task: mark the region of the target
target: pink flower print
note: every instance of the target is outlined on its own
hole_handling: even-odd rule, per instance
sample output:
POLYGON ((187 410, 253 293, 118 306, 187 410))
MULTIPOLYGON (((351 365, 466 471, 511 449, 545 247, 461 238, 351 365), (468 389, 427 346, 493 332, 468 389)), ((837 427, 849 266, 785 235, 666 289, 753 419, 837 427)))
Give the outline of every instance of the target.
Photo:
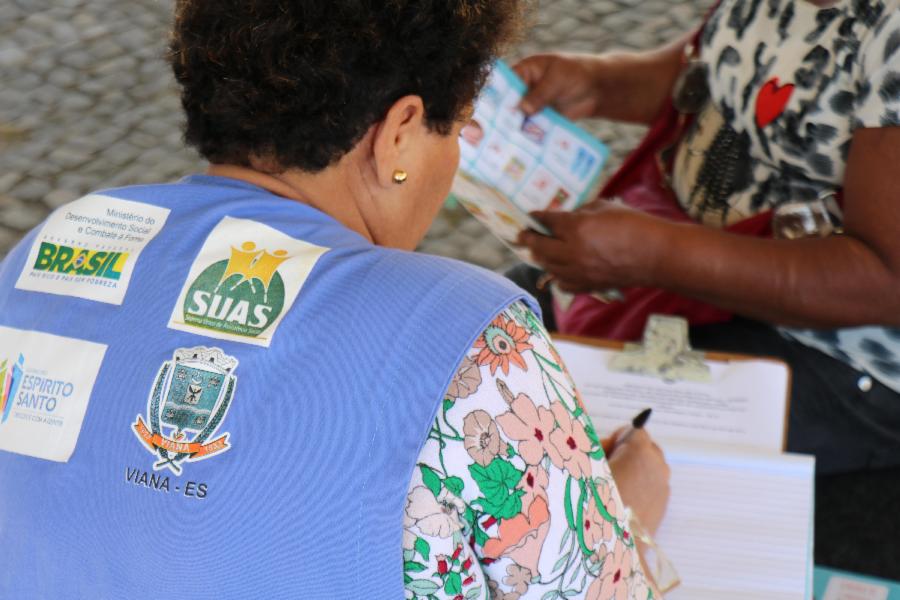
POLYGON ((586 596, 586 600, 629 600, 629 582, 633 569, 633 551, 622 543, 617 543, 612 551, 606 555, 601 569, 596 578, 589 587, 586 596))
POLYGON ((532 400, 525 394, 519 394, 510 404, 511 411, 506 412, 498 416, 496 421, 510 439, 520 442, 517 448, 519 454, 528 465, 538 465, 545 453, 552 448, 550 441, 550 436, 554 426, 554 416, 546 407, 536 407, 532 400))
POLYGON ((462 529, 462 524, 459 513, 465 510, 465 503, 444 488, 436 499, 429 489, 423 486, 416 486, 410 494, 406 510, 407 515, 424 534, 441 538, 448 538, 454 533, 462 529))
POLYGON ((650 590, 650 587, 646 579, 641 575, 637 573, 631 578, 630 588, 631 586, 630 597, 643 600, 647 598, 650 590))
POLYGON ((414 548, 415 541, 417 537, 410 529, 415 525, 415 520, 410 517, 408 513, 404 510, 403 521, 403 531, 402 548, 405 550, 410 550, 414 548))
MULTIPOLYGON (((585 543, 589 549, 596 550, 598 545, 614 538, 615 532, 613 524, 602 517, 593 496, 591 496, 588 509, 584 516, 584 522, 582 523, 585 543)), ((605 486, 598 486, 598 493, 604 506, 611 515, 615 517, 617 511, 616 509, 615 502, 611 497, 609 489, 605 486)))
POLYGON ((547 490, 549 483, 549 475, 545 469, 539 466, 528 466, 525 471, 517 487, 525 492, 521 498, 523 509, 529 507, 536 497, 540 496, 546 500, 548 499, 547 490))
POLYGON ((521 596, 520 594, 514 591, 510 592, 503 592, 499 587, 499 585, 496 581, 488 579, 489 598, 493 600, 519 600, 521 596))
POLYGON ((523 596, 527 591, 531 582, 533 575, 530 569, 521 566, 517 564, 510 564, 507 568, 507 576, 503 579, 503 583, 512 587, 514 591, 523 596))
POLYGON ((551 410, 559 427, 550 434, 550 444, 554 451, 547 451, 555 466, 564 468, 576 479, 591 477, 591 469, 590 460, 586 453, 591 452, 591 443, 581 423, 571 417, 566 408, 559 402, 552 402, 551 410))
POLYGON ((470 456, 481 466, 487 466, 500 452, 501 446, 505 448, 506 444, 502 442, 496 425, 491 417, 486 411, 476 410, 466 416, 463 423, 464 441, 464 446, 470 456))
POLYGON ((479 366, 473 357, 466 357, 461 364, 459 369, 452 379, 447 391, 447 395, 452 398, 459 399, 465 399, 474 393, 478 388, 482 382, 482 378, 479 366))
POLYGON ((402 548, 405 550, 413 550, 417 536, 412 532, 408 529, 404 528, 403 532, 402 543, 402 548))

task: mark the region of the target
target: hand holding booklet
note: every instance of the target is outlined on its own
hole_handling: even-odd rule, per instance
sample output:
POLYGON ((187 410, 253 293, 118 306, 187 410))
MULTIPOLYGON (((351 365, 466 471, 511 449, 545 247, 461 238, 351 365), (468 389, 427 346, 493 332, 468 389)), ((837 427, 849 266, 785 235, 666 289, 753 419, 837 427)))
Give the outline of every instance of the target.
POLYGON ((599 189, 601 170, 609 155, 608 147, 549 107, 530 117, 517 108, 526 90, 526 84, 501 60, 496 66, 477 101, 472 121, 462 132, 460 168, 451 193, 458 201, 523 260, 530 263, 530 256, 515 244, 520 231, 531 229, 545 234, 550 233, 527 213, 538 210, 572 210, 595 198, 599 189))

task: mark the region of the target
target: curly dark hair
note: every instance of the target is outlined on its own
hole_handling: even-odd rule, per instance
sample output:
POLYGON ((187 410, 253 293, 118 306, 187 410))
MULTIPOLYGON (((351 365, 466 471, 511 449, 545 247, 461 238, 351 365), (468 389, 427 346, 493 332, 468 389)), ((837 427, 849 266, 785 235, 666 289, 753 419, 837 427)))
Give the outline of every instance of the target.
POLYGON ((314 173, 334 163, 350 150, 399 98, 412 94, 423 98, 428 128, 446 135, 482 86, 491 62, 519 33, 526 0, 178 0, 169 58, 182 92, 182 102, 187 118, 185 140, 211 162, 248 166, 254 156, 276 163, 279 170, 295 168, 314 173))

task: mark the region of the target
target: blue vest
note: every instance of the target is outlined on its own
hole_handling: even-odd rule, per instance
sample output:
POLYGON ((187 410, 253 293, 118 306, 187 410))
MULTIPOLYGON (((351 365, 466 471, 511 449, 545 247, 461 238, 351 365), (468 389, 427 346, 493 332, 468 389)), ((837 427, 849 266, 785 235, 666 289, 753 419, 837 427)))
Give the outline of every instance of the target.
MULTIPOLYGON (((165 225, 136 258, 122 304, 15 288, 22 272, 36 268, 29 253, 40 240, 40 228, 30 233, 0 265, 0 326, 107 345, 73 452, 66 463, 0 450, 0 598, 403 598, 402 521, 409 481, 443 394, 466 351, 499 310, 525 296, 517 287, 488 272, 451 260, 376 247, 321 212, 235 180, 196 175, 176 184, 122 188, 100 194, 170 209, 165 225), (330 249, 320 257, 265 345, 242 342, 275 316, 274 302, 290 295, 288 278, 280 275, 285 254, 266 246, 266 239, 234 240, 231 257, 200 256, 200 248, 225 217, 261 223, 289 237, 330 249), (180 308, 200 313, 191 329, 169 327, 194 266, 208 261, 180 308), (256 303, 239 304, 238 292, 256 303), (218 335, 230 326, 236 337, 218 335)), ((52 381, 52 373, 28 374, 40 351, 17 360, 17 348, 0 348, 9 375, 0 374, 0 389, 14 419, 22 402, 37 402, 37 381, 52 381)), ((37 259, 56 276, 84 273, 87 280, 118 276, 130 259, 76 251, 72 257, 37 259)), ((45 402, 65 402, 66 382, 44 385, 45 402)))

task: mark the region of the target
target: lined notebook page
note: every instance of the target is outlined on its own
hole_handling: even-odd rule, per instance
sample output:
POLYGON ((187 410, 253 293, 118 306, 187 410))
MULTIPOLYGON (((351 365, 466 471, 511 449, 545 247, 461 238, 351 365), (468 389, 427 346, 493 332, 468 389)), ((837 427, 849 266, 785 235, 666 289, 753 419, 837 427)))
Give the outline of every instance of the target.
POLYGON ((728 454, 726 449, 676 447, 671 445, 664 450, 672 470, 670 505, 657 537, 660 547, 673 563, 682 581, 681 585, 665 596, 669 600, 802 600, 808 597, 809 580, 808 573, 812 558, 812 533, 814 458, 798 455, 728 454))

